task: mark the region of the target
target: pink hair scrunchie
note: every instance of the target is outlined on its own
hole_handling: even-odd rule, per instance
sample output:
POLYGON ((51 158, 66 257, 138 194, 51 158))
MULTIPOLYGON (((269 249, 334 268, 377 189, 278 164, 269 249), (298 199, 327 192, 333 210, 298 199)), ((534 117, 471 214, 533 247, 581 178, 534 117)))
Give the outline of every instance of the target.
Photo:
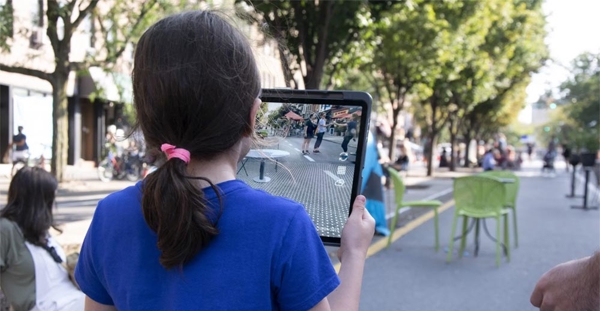
POLYGON ((189 163, 190 159, 190 153, 188 150, 181 148, 175 148, 177 147, 166 143, 161 145, 161 149, 167 156, 167 160, 169 160, 173 158, 177 158, 182 160, 183 161, 187 164, 189 163))

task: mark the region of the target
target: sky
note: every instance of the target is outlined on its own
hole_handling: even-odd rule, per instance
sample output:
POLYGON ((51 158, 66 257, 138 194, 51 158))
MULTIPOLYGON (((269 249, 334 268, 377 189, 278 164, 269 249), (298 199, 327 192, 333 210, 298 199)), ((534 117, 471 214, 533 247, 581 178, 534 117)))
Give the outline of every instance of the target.
POLYGON ((550 56, 553 60, 552 64, 546 66, 533 76, 531 84, 527 87, 527 102, 531 103, 536 101, 547 89, 556 87, 569 77, 569 73, 563 66, 569 67, 572 60, 578 55, 584 52, 600 53, 600 0, 546 0, 543 6, 544 12, 547 16, 547 28, 548 34, 546 41, 550 52, 550 56))

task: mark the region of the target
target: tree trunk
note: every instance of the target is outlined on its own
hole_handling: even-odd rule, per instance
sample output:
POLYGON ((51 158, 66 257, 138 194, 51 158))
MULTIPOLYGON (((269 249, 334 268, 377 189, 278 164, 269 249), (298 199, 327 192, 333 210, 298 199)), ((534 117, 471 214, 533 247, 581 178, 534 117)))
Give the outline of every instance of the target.
POLYGON ((390 162, 394 163, 396 159, 395 157, 396 141, 396 133, 397 121, 395 121, 394 120, 389 139, 389 146, 388 155, 390 162))
POLYGON ((456 169, 456 153, 457 149, 455 145, 456 145, 456 133, 454 130, 456 121, 455 116, 451 115, 449 118, 449 126, 451 150, 450 155, 449 171, 455 171, 456 169))
POLYGON ((435 143, 437 139, 437 134, 438 134, 436 129, 430 129, 430 130, 427 136, 428 136, 428 140, 426 145, 427 159, 427 176, 432 176, 433 170, 433 154, 435 143))
POLYGON ((53 91, 53 124, 52 147, 51 172, 60 183, 64 181, 64 175, 67 162, 68 150, 68 105, 66 89, 67 85, 67 74, 55 72, 54 74, 53 91))
POLYGON ((465 161, 463 167, 468 168, 470 165, 470 161, 469 157, 470 153, 470 149, 472 137, 470 133, 465 133, 464 136, 466 145, 465 152, 465 161))
MULTIPOLYGON (((452 151, 451 151, 449 167, 449 171, 456 171, 456 167, 458 158, 456 155, 458 151, 458 149, 456 145, 456 139, 457 135, 451 129, 450 134, 450 142, 452 151)), ((452 126, 454 121, 451 121, 451 126, 452 126)))

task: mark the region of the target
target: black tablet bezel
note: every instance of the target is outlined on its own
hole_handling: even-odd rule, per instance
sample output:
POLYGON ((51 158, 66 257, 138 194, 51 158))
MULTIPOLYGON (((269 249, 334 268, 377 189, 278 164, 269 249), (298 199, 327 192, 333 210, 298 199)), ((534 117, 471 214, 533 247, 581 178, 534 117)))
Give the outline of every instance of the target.
MULTIPOLYGON (((352 189, 351 192, 351 200, 349 208, 349 214, 351 213, 354 200, 361 191, 362 181, 362 171, 364 168, 364 159, 368 134, 372 101, 371 95, 365 92, 349 91, 302 90, 282 89, 263 89, 259 97, 263 102, 284 103, 297 103, 358 106, 362 108, 359 132, 360 136, 358 140, 352 189)), ((341 241, 340 237, 326 237, 322 236, 320 237, 324 245, 339 246, 341 241)))

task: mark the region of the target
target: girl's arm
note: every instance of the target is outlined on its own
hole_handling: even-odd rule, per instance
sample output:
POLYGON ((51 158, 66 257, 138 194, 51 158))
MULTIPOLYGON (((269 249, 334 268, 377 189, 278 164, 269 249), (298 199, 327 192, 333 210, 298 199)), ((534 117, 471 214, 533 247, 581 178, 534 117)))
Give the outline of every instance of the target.
POLYGON ((86 296, 85 303, 85 311, 116 311, 118 310, 114 306, 101 304, 86 296))

